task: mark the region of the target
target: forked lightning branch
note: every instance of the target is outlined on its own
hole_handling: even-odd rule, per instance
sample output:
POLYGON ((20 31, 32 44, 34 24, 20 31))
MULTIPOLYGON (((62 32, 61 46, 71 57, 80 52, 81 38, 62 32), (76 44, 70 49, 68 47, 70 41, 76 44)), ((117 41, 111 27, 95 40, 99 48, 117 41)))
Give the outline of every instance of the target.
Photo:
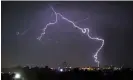
POLYGON ((100 61, 98 59, 98 54, 103 47, 104 43, 104 39, 103 39, 96 37, 91 37, 89 33, 89 28, 81 28, 78 26, 72 21, 68 19, 59 13, 56 12, 52 6, 51 8, 53 12, 54 12, 55 16, 56 17, 54 22, 51 22, 47 24, 46 25, 43 29, 43 31, 37 39, 40 40, 42 39, 43 35, 45 35, 45 32, 48 27, 48 26, 56 24, 58 21, 58 16, 59 16, 64 20, 72 24, 73 26, 74 27, 80 30, 81 30, 82 33, 87 35, 90 39, 95 40, 97 40, 101 42, 101 45, 97 50, 93 56, 94 58, 94 60, 97 64, 99 68, 99 65, 100 61))

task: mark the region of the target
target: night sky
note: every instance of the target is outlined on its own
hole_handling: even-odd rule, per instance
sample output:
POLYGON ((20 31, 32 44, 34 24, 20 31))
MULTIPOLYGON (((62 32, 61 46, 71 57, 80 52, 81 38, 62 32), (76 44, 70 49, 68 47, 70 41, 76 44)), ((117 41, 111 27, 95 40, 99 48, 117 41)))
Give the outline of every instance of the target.
POLYGON ((109 65, 120 66, 124 64, 127 67, 133 67, 133 39, 133 2, 76 2, 34 2, 29 2, 14 1, 10 2, 1 2, 2 9, 1 14, 1 26, 2 34, 1 38, 2 50, 1 55, 2 63, 2 67, 11 67, 19 65, 26 66, 24 65, 37 66, 43 66, 47 65, 51 67, 56 67, 65 61, 73 67, 80 66, 78 67, 85 66, 98 66, 94 61, 93 57, 92 57, 101 44, 99 41, 92 40, 87 37, 87 35, 82 34, 82 32, 75 28, 74 28, 72 24, 64 20, 59 17, 58 19, 58 23, 54 25, 49 26, 46 31, 46 33, 43 37, 41 41, 40 41, 35 38, 39 37, 42 32, 42 30, 46 24, 55 20, 55 16, 49 5, 52 5, 56 11, 60 13, 67 18, 73 21, 82 28, 90 28, 90 35, 92 36, 101 38, 105 40, 105 44, 103 48, 98 55, 98 59, 102 65, 109 65))

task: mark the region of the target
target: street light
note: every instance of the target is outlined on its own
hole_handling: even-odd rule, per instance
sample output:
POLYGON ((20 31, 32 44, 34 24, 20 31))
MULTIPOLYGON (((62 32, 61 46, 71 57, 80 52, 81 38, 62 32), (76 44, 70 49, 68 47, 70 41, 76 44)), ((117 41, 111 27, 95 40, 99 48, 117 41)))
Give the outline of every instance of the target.
POLYGON ((20 79, 21 78, 21 74, 19 73, 15 73, 14 79, 20 79))
POLYGON ((63 69, 60 69, 60 72, 63 72, 63 69))

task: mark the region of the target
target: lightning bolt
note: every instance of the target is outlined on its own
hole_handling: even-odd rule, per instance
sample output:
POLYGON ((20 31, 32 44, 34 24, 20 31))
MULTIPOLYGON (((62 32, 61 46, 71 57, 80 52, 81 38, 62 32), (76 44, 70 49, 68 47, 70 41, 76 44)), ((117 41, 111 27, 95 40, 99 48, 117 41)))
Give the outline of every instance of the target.
POLYGON ((56 24, 58 21, 58 16, 59 16, 63 19, 70 23, 76 28, 82 31, 83 34, 87 34, 90 39, 100 41, 101 43, 101 45, 97 50, 93 56, 95 62, 96 62, 99 68, 100 61, 98 59, 98 54, 103 47, 104 45, 104 39, 103 39, 96 37, 91 37, 89 33, 89 28, 81 28, 78 26, 72 21, 66 18, 62 15, 61 14, 56 12, 52 6, 51 8, 53 12, 54 12, 55 16, 56 17, 54 22, 51 22, 47 24, 46 25, 43 29, 43 31, 39 37, 36 39, 41 40, 43 36, 44 34, 45 36, 45 32, 48 27, 48 26, 56 24))

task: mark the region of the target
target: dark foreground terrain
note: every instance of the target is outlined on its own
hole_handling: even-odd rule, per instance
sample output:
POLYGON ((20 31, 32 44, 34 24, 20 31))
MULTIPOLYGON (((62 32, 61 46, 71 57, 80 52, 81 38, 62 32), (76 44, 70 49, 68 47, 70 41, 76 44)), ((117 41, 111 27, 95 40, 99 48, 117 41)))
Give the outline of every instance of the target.
POLYGON ((21 74, 21 77, 17 79, 14 78, 15 74, 16 73, 7 72, 9 73, 5 72, 7 73, 2 72, 1 75, 1 80, 133 80, 133 71, 132 69, 128 69, 114 70, 94 70, 90 71, 86 70, 81 70, 77 68, 72 69, 68 71, 65 71, 53 70, 49 68, 40 68, 37 67, 33 68, 24 68, 20 70, 15 70, 21 74))

